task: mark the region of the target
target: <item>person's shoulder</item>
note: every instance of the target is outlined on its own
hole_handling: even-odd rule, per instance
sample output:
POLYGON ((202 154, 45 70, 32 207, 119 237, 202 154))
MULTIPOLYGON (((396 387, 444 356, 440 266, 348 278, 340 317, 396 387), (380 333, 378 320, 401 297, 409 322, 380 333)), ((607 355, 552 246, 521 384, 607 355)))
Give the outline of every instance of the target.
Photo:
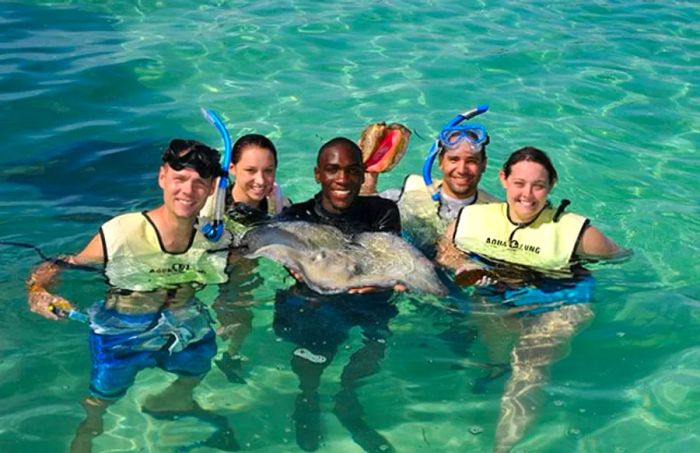
POLYGON ((500 203, 504 201, 488 192, 479 188, 477 194, 476 204, 500 203))
POLYGON ((416 174, 408 174, 404 179, 404 186, 408 184, 421 184, 425 185, 424 179, 423 179, 422 175, 416 174))
POLYGON ((395 201, 377 196, 364 196, 360 198, 360 208, 365 212, 371 215, 384 217, 387 216, 392 216, 399 217, 399 209, 398 205, 395 201))
POLYGON ((313 212, 313 208, 315 201, 312 197, 311 199, 298 203, 294 203, 284 208, 280 214, 279 217, 280 220, 285 220, 294 219, 300 216, 304 216, 308 215, 313 212))
POLYGON ((468 205, 463 206, 459 211, 474 212, 480 212, 507 211, 507 203, 500 201, 495 201, 491 202, 487 202, 481 203, 476 202, 468 205))
POLYGON ((371 195, 369 196, 362 196, 358 198, 363 205, 366 206, 379 208, 390 209, 394 208, 398 209, 396 202, 390 199, 386 198, 376 195, 371 195))
POLYGON ((292 203, 283 210, 285 211, 298 211, 308 209, 309 207, 313 207, 315 200, 312 198, 305 201, 296 203, 292 203))
POLYGON ((111 218, 101 226, 106 227, 114 225, 126 225, 137 224, 142 222, 146 220, 144 212, 131 212, 127 213, 121 214, 111 218))
POLYGON ((151 238, 155 236, 155 227, 147 216, 145 211, 141 212, 133 212, 117 215, 103 224, 99 229, 99 233, 105 245, 108 249, 112 249, 132 240, 139 240, 145 237, 151 238))
POLYGON ((377 194, 379 197, 391 200, 397 202, 400 198, 402 194, 402 188, 392 188, 381 191, 377 194))
POLYGON ((582 215, 572 212, 568 212, 559 213, 553 208, 551 213, 552 217, 552 220, 560 224, 560 225, 575 228, 582 229, 590 225, 590 219, 582 215))
POLYGON ((462 206, 455 217, 456 220, 477 219, 482 219, 488 214, 494 215, 499 212, 507 212, 507 204, 503 202, 491 202, 479 203, 477 202, 469 205, 462 206))
POLYGON ((400 235, 401 229, 400 217, 398 205, 394 201, 375 196, 361 197, 361 203, 359 207, 364 218, 371 225, 367 231, 385 232, 389 232, 400 235))

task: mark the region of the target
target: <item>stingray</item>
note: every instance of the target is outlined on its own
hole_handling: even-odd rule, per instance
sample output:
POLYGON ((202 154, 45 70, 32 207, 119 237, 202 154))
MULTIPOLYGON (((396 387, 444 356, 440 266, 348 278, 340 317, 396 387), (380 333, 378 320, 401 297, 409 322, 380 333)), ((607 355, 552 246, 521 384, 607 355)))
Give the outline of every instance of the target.
POLYGON ((365 233, 346 235, 335 227, 305 222, 276 222, 255 227, 246 232, 238 242, 239 251, 249 258, 265 257, 301 274, 306 284, 313 290, 322 294, 335 294, 345 292, 349 289, 370 286, 390 288, 399 283, 404 285, 411 291, 442 295, 448 292, 439 279, 431 262, 415 248, 398 236, 388 233, 365 233))

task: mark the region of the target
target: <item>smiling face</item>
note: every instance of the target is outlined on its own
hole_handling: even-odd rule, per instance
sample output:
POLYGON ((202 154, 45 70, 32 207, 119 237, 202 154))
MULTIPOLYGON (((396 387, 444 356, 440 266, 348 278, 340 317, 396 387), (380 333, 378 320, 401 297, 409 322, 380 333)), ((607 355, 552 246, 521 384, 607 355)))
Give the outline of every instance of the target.
POLYGON ((339 142, 325 148, 319 157, 317 166, 314 171, 316 182, 321 184, 322 198, 322 206, 328 212, 337 214, 349 208, 359 193, 364 179, 364 172, 360 148, 354 149, 347 143, 339 142))
POLYGON ((519 223, 527 223, 534 219, 546 204, 548 195, 551 190, 550 176, 546 168, 540 163, 525 160, 516 163, 510 167, 510 173, 507 177, 504 171, 499 172, 499 177, 506 192, 506 200, 509 206, 509 213, 512 221, 519 223))
POLYGON ((161 166, 158 179, 159 185, 163 190, 164 204, 167 211, 178 219, 187 220, 194 220, 204 205, 208 196, 214 192, 215 182, 215 178, 211 177, 207 178, 202 178, 194 168, 186 167, 176 172, 168 163, 161 166))
POLYGON ((260 203, 272 190, 274 184, 276 168, 274 156, 270 150, 256 145, 249 145, 242 150, 239 161, 231 164, 230 171, 235 180, 232 192, 235 201, 244 203, 254 207, 258 207, 260 203))
POLYGON ((473 196, 476 192, 478 184, 486 167, 486 160, 483 154, 473 144, 466 140, 462 140, 458 145, 453 148, 448 148, 444 153, 440 155, 439 164, 443 174, 443 182, 442 189, 443 193, 452 198, 459 199, 465 199, 473 196))

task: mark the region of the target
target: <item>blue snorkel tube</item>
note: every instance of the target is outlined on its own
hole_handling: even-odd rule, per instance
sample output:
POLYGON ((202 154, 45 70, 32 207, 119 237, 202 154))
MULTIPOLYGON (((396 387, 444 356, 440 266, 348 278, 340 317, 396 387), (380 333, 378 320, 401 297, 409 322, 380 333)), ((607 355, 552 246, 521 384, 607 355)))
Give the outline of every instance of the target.
MULTIPOLYGON (((432 145, 425 159, 422 171, 423 178, 426 185, 431 192, 431 196, 434 201, 440 201, 440 189, 434 186, 431 173, 435 159, 439 153, 440 147, 439 145, 440 141, 438 137, 432 145)), ((484 113, 488 110, 488 105, 478 105, 477 107, 456 116, 444 126, 442 130, 455 127, 462 122, 484 113)))
POLYGON ((229 133, 222 120, 214 110, 202 108, 201 112, 207 121, 215 127, 223 139, 224 147, 223 158, 219 183, 215 193, 215 209, 213 222, 203 225, 202 230, 203 235, 211 241, 215 241, 219 240, 223 233, 224 227, 223 217, 226 193, 228 182, 228 172, 231 160, 232 148, 231 138, 229 133))

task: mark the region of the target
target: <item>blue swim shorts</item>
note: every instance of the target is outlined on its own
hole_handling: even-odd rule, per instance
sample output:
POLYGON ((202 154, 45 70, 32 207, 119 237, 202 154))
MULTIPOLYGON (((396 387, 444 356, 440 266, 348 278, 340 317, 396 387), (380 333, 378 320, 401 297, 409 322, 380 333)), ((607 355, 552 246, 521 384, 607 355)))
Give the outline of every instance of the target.
POLYGON ((92 361, 90 385, 90 393, 101 399, 113 400, 122 397, 133 383, 138 372, 147 368, 157 367, 182 376, 196 377, 205 375, 211 369, 211 360, 215 356, 217 349, 214 332, 212 331, 199 341, 189 344, 184 350, 170 353, 166 347, 155 351, 148 351, 138 350, 138 344, 134 345, 134 350, 129 348, 129 338, 134 334, 102 335, 91 332, 89 338, 92 361))

